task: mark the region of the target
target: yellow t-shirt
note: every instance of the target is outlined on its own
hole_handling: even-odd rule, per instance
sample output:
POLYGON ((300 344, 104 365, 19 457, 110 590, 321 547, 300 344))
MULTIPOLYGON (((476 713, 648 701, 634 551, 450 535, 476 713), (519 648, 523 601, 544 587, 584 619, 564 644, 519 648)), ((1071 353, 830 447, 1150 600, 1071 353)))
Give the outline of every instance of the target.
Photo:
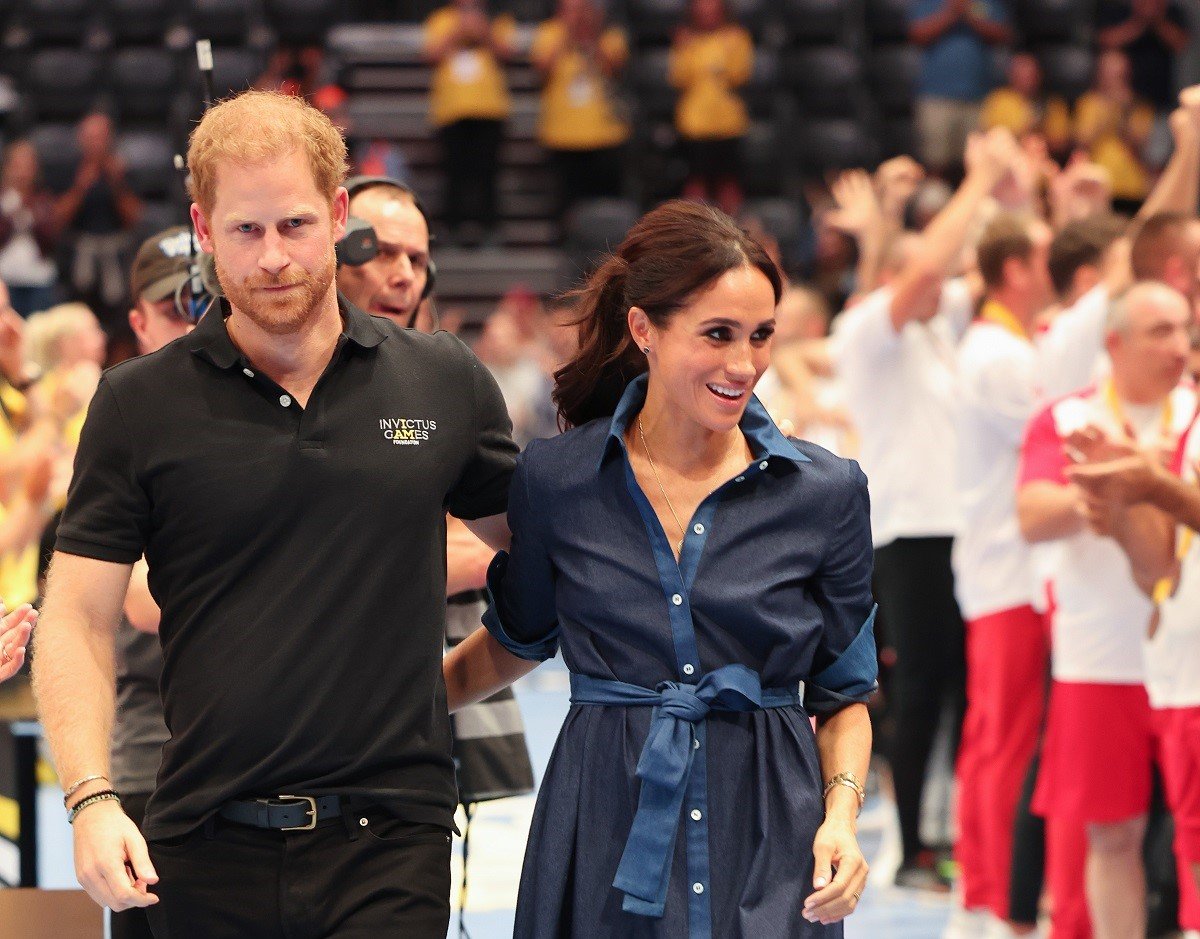
MULTIPOLYGON (((23 549, 0 556, 0 597, 10 610, 23 603, 31 603, 37 596, 37 570, 39 546, 34 542, 23 549)), ((0 388, 0 397, 4 405, 0 412, 0 452, 7 452, 16 445, 17 436, 8 416, 23 414, 26 408, 25 396, 5 382, 0 388)), ((0 503, 0 525, 7 515, 7 508, 0 503)))
MULTIPOLYGON (((462 119, 485 119, 502 120, 507 118, 511 106, 503 68, 488 48, 469 48, 453 52, 437 65, 432 76, 430 111, 432 121, 438 128, 462 119)), ((430 15, 425 24, 424 45, 427 50, 453 33, 458 27, 461 13, 453 7, 443 7, 430 15)), ((492 34, 497 42, 511 42, 517 25, 511 16, 503 15, 492 20, 492 34)))
POLYGON ((1017 136, 1036 131, 1044 136, 1051 149, 1056 150, 1064 148, 1069 144, 1071 124, 1070 113, 1066 103, 1059 97, 1049 97, 1042 108, 1011 88, 1000 88, 989 94, 983 104, 981 114, 981 125, 985 130, 1003 126, 1017 136))
POLYGON ((708 33, 696 33, 671 48, 669 69, 671 84, 682 91, 676 110, 676 129, 685 138, 695 140, 718 140, 740 137, 747 131, 749 121, 745 104, 733 90, 748 81, 752 72, 754 52, 750 34, 742 27, 730 25, 708 33))
POLYGON ((1091 139, 1090 158, 1109 172, 1112 181, 1114 197, 1133 200, 1145 198, 1149 191, 1149 175, 1140 157, 1121 135, 1121 121, 1127 120, 1129 133, 1136 139, 1144 139, 1151 132, 1154 122, 1154 112, 1150 106, 1139 101, 1125 114, 1109 100, 1093 92, 1086 92, 1076 103, 1074 119, 1076 138, 1084 140, 1091 139))
MULTIPOLYGON (((542 94, 538 139, 545 148, 563 150, 590 150, 618 146, 629 137, 629 126, 618 117, 609 85, 600 69, 575 48, 558 56, 546 80, 542 94)), ((539 24, 532 41, 531 58, 536 60, 554 55, 568 40, 566 28, 560 20, 552 19, 539 24)), ((599 44, 604 56, 611 62, 624 63, 628 55, 628 47, 623 30, 611 26, 600 37, 599 44)))

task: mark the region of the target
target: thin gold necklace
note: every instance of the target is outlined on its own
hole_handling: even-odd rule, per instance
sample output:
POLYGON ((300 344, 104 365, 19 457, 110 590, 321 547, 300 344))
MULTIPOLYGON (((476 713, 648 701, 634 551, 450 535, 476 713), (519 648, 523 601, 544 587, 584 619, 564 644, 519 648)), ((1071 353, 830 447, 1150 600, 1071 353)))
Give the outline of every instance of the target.
POLYGON ((682 555, 683 545, 686 536, 686 532, 673 506, 660 477, 651 453, 647 444, 641 419, 639 414, 637 420, 637 426, 641 442, 651 467, 656 482, 672 516, 682 536, 679 542, 679 554, 682 555))

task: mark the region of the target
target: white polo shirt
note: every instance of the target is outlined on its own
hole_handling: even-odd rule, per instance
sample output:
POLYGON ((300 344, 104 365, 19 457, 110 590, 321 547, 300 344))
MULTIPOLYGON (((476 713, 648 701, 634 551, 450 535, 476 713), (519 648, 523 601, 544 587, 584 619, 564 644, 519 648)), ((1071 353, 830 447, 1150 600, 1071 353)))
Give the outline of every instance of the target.
POLYGON ((893 294, 889 287, 877 290, 836 318, 830 347, 851 417, 860 435, 860 463, 870 479, 873 541, 879 548, 900 537, 954 536, 962 523, 955 493, 955 350, 973 315, 972 296, 964 280, 945 283, 937 312, 928 322, 909 322, 897 333, 889 316, 893 294))
MULTIPOLYGON (((1087 683, 1140 684, 1145 678, 1143 639, 1153 605, 1134 582, 1127 557, 1114 540, 1085 531, 1058 541, 1049 573, 1055 601, 1052 623, 1052 674, 1057 681, 1087 683)), ((1040 480, 1066 485, 1067 458, 1062 448, 1069 433, 1090 424, 1117 435, 1122 422, 1113 408, 1104 384, 1058 400, 1040 410, 1029 424, 1022 449, 1019 486, 1040 480)), ((1177 440, 1189 425, 1197 402, 1192 388, 1181 386, 1171 393, 1165 406, 1136 407, 1120 402, 1120 410, 1143 446, 1160 446, 1164 437, 1177 440)))
POLYGON ((1099 382, 1109 374, 1110 366, 1104 347, 1105 327, 1110 299, 1107 289, 1102 285, 1098 285, 1078 299, 1074 305, 1061 312, 1044 332, 1036 337, 1038 388, 1038 401, 1047 402, 1079 391, 1099 382))
MULTIPOLYGON (((968 620, 1033 603, 1035 587, 1028 546, 1020 535, 1015 499, 1022 436, 1034 408, 1035 349, 1027 337, 997 322, 981 319, 969 328, 958 353, 957 492, 964 525, 954 544, 952 557, 958 601, 964 617, 968 620)), ((985 305, 985 316, 992 307, 985 305)))
MULTIPOLYGON (((1176 534, 1176 548, 1185 550, 1180 561, 1180 574, 1171 594, 1159 604, 1157 628, 1153 637, 1147 638, 1145 646, 1147 688, 1152 706, 1156 708, 1183 708, 1200 707, 1200 536, 1180 525, 1176 534)), ((1182 446, 1181 475, 1195 485, 1200 486, 1196 466, 1200 459, 1200 425, 1194 423, 1182 446)))

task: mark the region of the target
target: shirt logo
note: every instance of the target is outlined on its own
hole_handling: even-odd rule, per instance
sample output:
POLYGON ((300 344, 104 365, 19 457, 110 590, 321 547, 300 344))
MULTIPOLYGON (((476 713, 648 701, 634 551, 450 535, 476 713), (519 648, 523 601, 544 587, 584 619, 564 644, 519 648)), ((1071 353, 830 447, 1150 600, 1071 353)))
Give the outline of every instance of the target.
POLYGON ((378 423, 385 439, 395 445, 410 446, 416 446, 431 439, 432 433, 436 431, 437 427, 436 421, 423 419, 389 418, 381 418, 378 423))

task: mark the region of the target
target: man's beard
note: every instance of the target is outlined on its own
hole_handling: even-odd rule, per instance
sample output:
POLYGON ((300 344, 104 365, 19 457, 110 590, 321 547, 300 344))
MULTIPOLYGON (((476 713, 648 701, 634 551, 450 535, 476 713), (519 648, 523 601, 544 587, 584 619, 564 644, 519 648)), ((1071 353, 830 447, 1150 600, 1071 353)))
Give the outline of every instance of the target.
POLYGON ((277 277, 260 275, 238 282, 223 266, 218 255, 213 254, 218 281, 230 305, 264 332, 275 335, 292 334, 315 316, 328 293, 336 272, 336 261, 332 250, 322 265, 314 271, 306 271, 298 268, 288 275, 277 277), (296 285, 278 296, 262 291, 263 287, 296 285))

